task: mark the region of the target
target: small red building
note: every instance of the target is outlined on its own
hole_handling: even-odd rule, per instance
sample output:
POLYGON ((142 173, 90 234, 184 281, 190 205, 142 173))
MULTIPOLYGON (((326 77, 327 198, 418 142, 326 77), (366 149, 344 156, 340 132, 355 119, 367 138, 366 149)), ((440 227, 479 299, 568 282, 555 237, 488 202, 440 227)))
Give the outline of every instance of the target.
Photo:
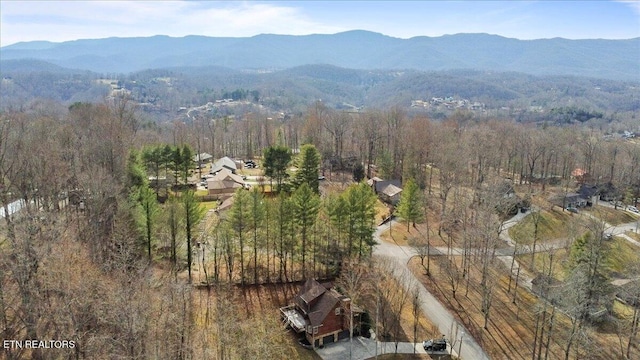
MULTIPOLYGON (((349 337, 349 325, 350 313, 352 308, 351 299, 337 292, 330 283, 322 284, 310 278, 305 283, 290 305, 280 309, 286 324, 297 333, 305 333, 306 338, 314 347, 334 342, 349 337)), ((359 332, 361 310, 353 305, 353 313, 354 321, 353 325, 354 333, 359 332)))

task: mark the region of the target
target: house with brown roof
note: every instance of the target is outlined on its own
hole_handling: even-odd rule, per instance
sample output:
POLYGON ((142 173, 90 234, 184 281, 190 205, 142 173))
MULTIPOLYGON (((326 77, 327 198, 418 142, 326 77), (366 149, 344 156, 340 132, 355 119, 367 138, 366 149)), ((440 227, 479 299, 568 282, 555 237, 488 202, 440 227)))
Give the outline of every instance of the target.
POLYGON ((354 321, 353 325, 354 333, 359 332, 361 322, 360 318, 363 311, 351 303, 351 299, 337 292, 330 283, 322 284, 313 279, 308 279, 289 305, 280 309, 285 324, 297 333, 304 335, 309 343, 314 347, 334 342, 349 337, 350 321, 350 312, 353 311, 354 321))
POLYGON ((238 175, 234 174, 228 169, 220 169, 213 177, 207 178, 206 182, 209 195, 232 195, 238 188, 242 188, 246 186, 244 181, 242 177, 238 175))

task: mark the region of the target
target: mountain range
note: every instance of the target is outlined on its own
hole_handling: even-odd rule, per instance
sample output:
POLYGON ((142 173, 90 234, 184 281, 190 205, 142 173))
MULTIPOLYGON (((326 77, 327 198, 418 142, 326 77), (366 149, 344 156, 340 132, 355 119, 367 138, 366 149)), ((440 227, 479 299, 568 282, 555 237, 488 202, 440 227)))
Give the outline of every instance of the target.
POLYGON ((163 36, 128 38, 87 39, 56 43, 40 41, 18 43, 0 48, 2 67, 16 67, 16 63, 29 63, 36 71, 47 63, 64 68, 94 71, 100 73, 128 73, 148 69, 191 66, 218 66, 241 70, 273 71, 311 64, 326 64, 345 68, 366 70, 385 69, 432 71, 461 69, 506 72, 518 72, 535 75, 569 75, 616 80, 640 81, 640 38, 624 40, 569 40, 560 38, 533 40, 521 40, 486 34, 461 34, 433 37, 395 38, 372 32, 356 30, 329 35, 263 35, 236 38, 222 37, 188 36, 179 38, 163 36))

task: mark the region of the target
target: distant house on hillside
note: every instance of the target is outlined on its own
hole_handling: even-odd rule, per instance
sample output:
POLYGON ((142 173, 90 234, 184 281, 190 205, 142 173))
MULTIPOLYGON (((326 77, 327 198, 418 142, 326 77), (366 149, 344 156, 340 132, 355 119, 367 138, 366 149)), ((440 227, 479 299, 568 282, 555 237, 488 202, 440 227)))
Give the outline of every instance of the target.
POLYGON ((215 174, 219 172, 224 169, 228 169, 231 173, 235 174, 238 168, 236 162, 230 158, 225 156, 225 157, 218 159, 213 165, 210 172, 211 174, 215 174))
POLYGON ((207 184, 207 188, 210 195, 231 195, 239 188, 245 187, 245 183, 241 176, 234 174, 229 169, 223 168, 214 175, 206 180, 207 184))
MULTIPOLYGON (((24 207, 26 203, 23 198, 10 203, 7 205, 8 213, 9 215, 13 215, 19 211, 24 207)), ((73 205, 77 205, 79 204, 83 201, 79 195, 76 202, 74 202, 73 197, 73 193, 72 191, 69 195, 69 202, 73 205)), ((4 206, 0 206, 0 218, 4 218, 5 216, 5 210, 4 206)))
POLYGON ((582 197, 579 193, 567 193, 564 197, 564 199, 560 201, 559 205, 565 208, 578 208, 587 206, 587 200, 582 197))
MULTIPOLYGON (((501 182, 494 185, 487 185, 487 190, 490 192, 495 192, 495 196, 500 196, 499 202, 495 206, 500 216, 514 216, 521 210, 525 213, 530 206, 530 200, 524 200, 517 195, 512 182, 507 180, 501 182)), ((479 195, 478 200, 480 203, 484 201, 483 197, 479 195)))
POLYGON ((634 138, 635 136, 636 135, 632 132, 625 130, 622 134, 622 138, 627 139, 634 138))
POLYGON ((289 305, 280 309, 284 321, 295 333, 304 333, 307 340, 314 347, 338 341, 349 337, 350 313, 353 308, 354 323, 353 328, 355 333, 359 333, 361 322, 360 318, 363 311, 351 303, 351 299, 339 293, 330 284, 321 284, 315 280, 309 278, 289 305))
POLYGON ((595 185, 582 184, 577 192, 581 195, 579 196, 586 201, 586 206, 592 206, 597 203, 598 198, 600 193, 599 187, 595 185))
POLYGON ((625 281, 621 284, 614 284, 615 288, 615 295, 617 299, 628 305, 633 307, 640 308, 640 293, 638 290, 640 287, 640 280, 633 280, 629 281, 625 281))
POLYGON ((402 193, 401 181, 396 179, 397 180, 384 180, 377 177, 373 177, 367 181, 367 184, 373 188, 374 193, 378 195, 381 200, 390 204, 395 205, 400 201, 401 191, 402 193))
POLYGON ((499 184, 496 190, 504 199, 508 199, 515 198, 516 196, 515 190, 512 182, 510 181, 503 181, 503 182, 499 184))
POLYGON ((581 184, 577 191, 558 196, 550 200, 556 205, 568 209, 573 208, 590 207, 596 204, 600 195, 601 191, 600 187, 593 185, 581 184))
POLYGON ((607 201, 613 201, 621 199, 623 194, 613 183, 608 182, 599 186, 599 192, 600 200, 607 201))
POLYGON ((196 164, 201 165, 202 165, 209 162, 213 159, 213 156, 211 154, 205 153, 199 153, 201 154, 194 155, 193 160, 196 164))

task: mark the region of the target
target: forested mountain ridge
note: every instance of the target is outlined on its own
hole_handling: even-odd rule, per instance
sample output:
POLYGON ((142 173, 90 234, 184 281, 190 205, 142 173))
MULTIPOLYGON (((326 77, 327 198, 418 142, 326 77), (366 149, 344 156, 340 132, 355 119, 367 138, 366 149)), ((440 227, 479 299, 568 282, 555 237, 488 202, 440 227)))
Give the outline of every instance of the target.
MULTIPOLYGON (((3 79, 0 94, 1 108, 16 107, 37 99, 47 99, 69 104, 79 101, 101 101, 113 91, 125 91, 137 102, 171 117, 182 107, 198 106, 226 98, 235 91, 240 90, 252 94, 248 99, 270 111, 298 113, 304 110, 308 104, 321 99, 327 106, 334 108, 380 108, 398 106, 408 109, 414 100, 428 101, 433 98, 454 97, 484 104, 485 116, 518 118, 524 120, 530 115, 539 119, 541 110, 542 115, 555 108, 570 107, 599 112, 605 115, 631 113, 640 109, 640 83, 636 82, 569 76, 539 76, 520 73, 465 70, 431 71, 363 70, 341 68, 331 65, 305 65, 278 71, 244 71, 221 67, 178 67, 140 71, 126 75, 93 73, 88 71, 67 69, 39 60, 1 60, 0 75, 3 79), (534 110, 534 114, 514 115, 517 108, 526 111, 534 110), (504 114, 503 108, 511 109, 504 114)), ((449 113, 416 108, 415 111, 430 111, 432 118, 441 118, 449 113)))
POLYGON ((569 40, 560 38, 532 40, 520 40, 485 34, 462 34, 404 39, 395 38, 367 31, 350 31, 331 35, 261 35, 244 38, 221 38, 198 36, 175 38, 164 36, 80 40, 58 43, 38 42, 18 43, 0 48, 1 60, 20 59, 33 59, 44 60, 60 66, 104 73, 109 72, 126 73, 147 69, 188 66, 220 66, 238 69, 283 69, 310 64, 326 64, 355 69, 412 69, 426 71, 465 69, 496 71, 511 71, 539 75, 570 75, 625 80, 640 80, 640 38, 624 40, 569 40))

